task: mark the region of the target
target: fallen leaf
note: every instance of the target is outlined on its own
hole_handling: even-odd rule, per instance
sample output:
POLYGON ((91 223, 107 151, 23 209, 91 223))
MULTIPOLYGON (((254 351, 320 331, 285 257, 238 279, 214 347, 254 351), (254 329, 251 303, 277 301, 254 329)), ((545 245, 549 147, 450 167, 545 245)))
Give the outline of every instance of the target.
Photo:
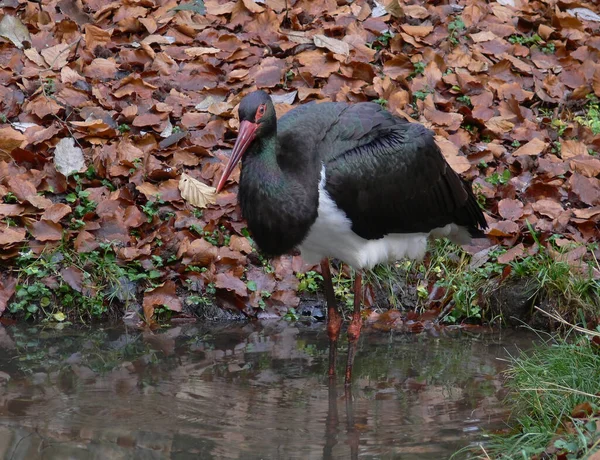
POLYGON ((513 199, 504 199, 499 201, 498 206, 498 212, 504 219, 509 220, 516 220, 520 218, 523 214, 523 204, 521 201, 513 199))
POLYGON ((24 228, 3 226, 5 227, 0 227, 0 245, 7 245, 12 244, 19 243, 25 240, 26 235, 26 231, 24 228))
POLYGON ((209 47, 189 47, 191 48, 186 48, 184 51, 188 56, 195 57, 201 56, 209 54, 216 54, 220 52, 221 50, 217 48, 209 47))
POLYGON ((54 155, 54 163, 58 171, 65 176, 68 176, 75 173, 85 171, 86 167, 83 152, 78 146, 75 146, 75 142, 73 138, 64 138, 59 141, 55 148, 54 155))
POLYGON ((43 219, 57 223, 64 217, 72 212, 72 208, 65 204, 60 203, 56 203, 51 205, 51 206, 46 208, 42 216, 42 220, 43 219))
POLYGON ((580 7, 578 8, 567 9, 566 12, 571 15, 587 21, 600 22, 600 16, 598 13, 591 10, 587 8, 580 7))
POLYGON ((11 15, 5 14, 0 23, 0 36, 1 36, 9 40, 19 49, 23 49, 25 42, 31 43, 31 38, 27 27, 16 17, 11 15))
POLYGON ((194 206, 203 209, 209 204, 214 204, 216 201, 216 189, 201 182, 184 173, 181 176, 178 187, 181 193, 182 198, 194 206))
POLYGON ((164 306, 173 311, 179 312, 182 311, 182 304, 176 293, 177 286, 172 280, 168 280, 162 285, 150 291, 144 292, 143 305, 144 315, 147 323, 152 324, 155 307, 164 306))
POLYGON ((43 49, 41 52, 42 57, 43 57, 47 64, 51 69, 59 70, 63 67, 67 65, 69 53, 71 46, 67 44, 59 44, 57 45, 43 49))
POLYGON ((523 145, 513 152, 513 156, 520 156, 525 155, 536 156, 540 154, 547 148, 548 144, 540 139, 536 138, 523 145))
POLYGON ((43 219, 39 221, 34 221, 29 227, 31 234, 38 240, 43 242, 50 241, 60 241, 63 236, 63 229, 61 225, 57 223, 43 219))
POLYGON ((247 288, 245 283, 230 273, 218 273, 215 278, 215 287, 218 289, 222 289, 233 292, 240 297, 247 297, 248 293, 247 288))
POLYGON ((600 180, 593 178, 588 178, 575 172, 569 179, 568 182, 573 193, 578 196, 581 201, 586 204, 592 206, 600 204, 600 180))
POLYGON ((4 127, 0 129, 0 160, 12 160, 10 153, 17 148, 21 146, 26 140, 26 136, 22 134, 18 131, 10 127, 4 127))
POLYGON ((517 258, 522 256, 525 252, 525 248, 522 242, 516 246, 510 249, 505 253, 500 255, 497 259, 498 263, 503 264, 507 264, 511 262, 517 258))
POLYGON ((349 56, 350 50, 348 43, 324 35, 318 34, 313 37, 314 44, 318 47, 327 49, 332 52, 338 54, 345 56, 349 56))
POLYGON ((17 279, 11 276, 9 276, 0 281, 0 315, 1 317, 8 305, 8 302, 14 294, 16 289, 17 279))
POLYGON ((61 276, 66 283, 74 290, 81 293, 83 290, 82 286, 84 277, 82 270, 74 266, 63 268, 60 272, 61 276))

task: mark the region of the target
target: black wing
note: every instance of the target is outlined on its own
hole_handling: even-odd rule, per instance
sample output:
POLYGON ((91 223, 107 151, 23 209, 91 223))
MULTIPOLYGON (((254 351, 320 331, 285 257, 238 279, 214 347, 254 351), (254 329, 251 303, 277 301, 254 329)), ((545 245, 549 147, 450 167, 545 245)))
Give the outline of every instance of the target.
POLYGON ((446 162, 430 131, 421 125, 409 123, 395 117, 375 104, 366 103, 349 106, 340 115, 338 123, 330 131, 324 141, 327 147, 321 157, 326 167, 326 189, 339 208, 343 210, 351 220, 354 232, 367 239, 376 239, 390 233, 426 232, 453 223, 466 227, 473 235, 482 233, 477 229, 488 227, 469 184, 463 181, 446 162))

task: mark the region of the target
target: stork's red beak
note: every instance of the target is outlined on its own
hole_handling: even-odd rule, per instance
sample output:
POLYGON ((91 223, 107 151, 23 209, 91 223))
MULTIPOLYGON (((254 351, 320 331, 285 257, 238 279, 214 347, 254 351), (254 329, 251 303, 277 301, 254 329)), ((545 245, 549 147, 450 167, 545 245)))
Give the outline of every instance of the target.
POLYGON ((216 192, 219 193, 222 189, 237 163, 238 163, 250 144, 256 136, 256 131, 258 127, 258 124, 245 120, 240 123, 239 131, 230 159, 220 180, 216 188, 216 192))

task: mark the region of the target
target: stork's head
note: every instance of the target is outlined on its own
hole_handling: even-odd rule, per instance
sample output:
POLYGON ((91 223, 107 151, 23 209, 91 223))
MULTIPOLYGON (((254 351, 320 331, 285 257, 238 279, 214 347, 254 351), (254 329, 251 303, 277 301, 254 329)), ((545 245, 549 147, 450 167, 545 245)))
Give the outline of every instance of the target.
POLYGON ((230 159, 218 184, 216 189, 217 193, 221 190, 236 165, 241 159, 248 148, 255 139, 272 135, 276 130, 276 113, 271 99, 269 95, 263 91, 259 90, 246 95, 242 100, 239 107, 239 117, 240 123, 239 132, 230 159))

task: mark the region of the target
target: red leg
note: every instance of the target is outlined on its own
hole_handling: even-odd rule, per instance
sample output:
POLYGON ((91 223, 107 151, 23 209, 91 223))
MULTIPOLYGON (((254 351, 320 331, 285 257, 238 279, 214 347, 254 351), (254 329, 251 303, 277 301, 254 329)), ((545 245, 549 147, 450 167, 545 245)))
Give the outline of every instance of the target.
POLYGON ((354 283, 354 308, 351 322, 348 328, 348 357, 345 378, 345 385, 351 385, 352 368, 355 355, 362 325, 361 309, 362 299, 362 272, 356 271, 354 283))
POLYGON ((327 317, 327 330, 330 343, 329 356, 329 376, 332 377, 335 375, 335 368, 337 352, 337 345, 342 322, 342 318, 337 306, 333 285, 329 262, 328 258, 324 258, 321 262, 321 270, 324 281, 325 292, 326 296, 328 312, 327 317))

